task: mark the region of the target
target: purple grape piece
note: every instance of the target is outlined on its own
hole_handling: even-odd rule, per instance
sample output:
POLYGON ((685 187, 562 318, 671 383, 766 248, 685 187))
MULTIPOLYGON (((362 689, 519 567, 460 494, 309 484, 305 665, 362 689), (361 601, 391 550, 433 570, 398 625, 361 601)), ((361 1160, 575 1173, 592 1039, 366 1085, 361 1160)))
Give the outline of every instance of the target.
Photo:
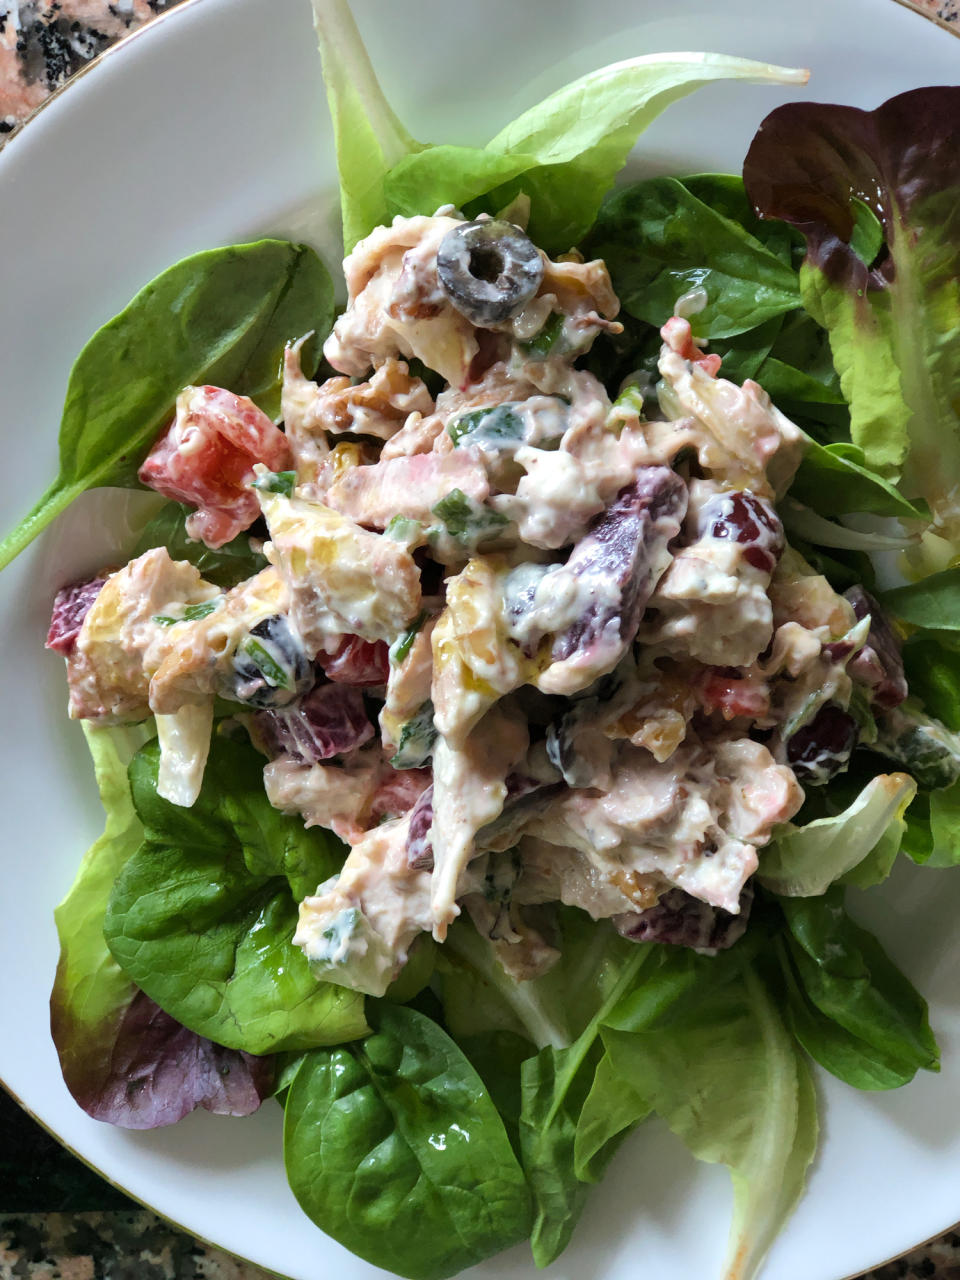
POLYGON ((786 744, 787 761, 799 781, 808 785, 822 785, 847 768, 851 754, 857 742, 859 730, 854 718, 835 703, 825 703, 813 718, 789 738, 786 744))
POLYGON ((879 602, 861 586, 853 586, 843 594, 850 603, 858 620, 870 615, 870 628, 867 642, 847 665, 847 672, 855 682, 869 688, 872 703, 886 710, 896 707, 905 700, 909 692, 902 660, 900 642, 879 602))
POLYGON ((698 532, 700 536, 733 541, 743 547, 743 559, 753 567, 769 574, 773 572, 783 553, 785 540, 782 524, 772 504, 748 491, 737 491, 716 495, 707 502, 699 513, 698 532))
POLYGON ((714 951, 730 948, 744 933, 748 923, 754 895, 749 883, 741 892, 739 914, 734 914, 701 901, 679 888, 669 889, 653 907, 641 912, 624 913, 613 918, 613 924, 624 937, 637 942, 655 942, 701 950, 714 951))
POLYGON ((433 820, 433 786, 429 785, 421 795, 414 806, 410 820, 406 849, 408 867, 413 869, 432 870, 434 865, 434 859, 431 835, 433 820))
POLYGON ((361 691, 358 687, 332 683, 317 684, 303 699, 282 708, 259 711, 254 718, 254 738, 272 758, 285 754, 303 763, 316 763, 355 749, 374 737, 374 728, 366 714, 361 691))
POLYGON ((54 601, 45 647, 68 658, 73 652, 85 617, 106 581, 104 576, 72 583, 58 591, 54 601))
POLYGON ((590 585, 595 581, 598 597, 570 627, 556 637, 551 656, 556 663, 578 656, 577 665, 592 666, 591 657, 598 649, 609 644, 611 624, 616 622, 620 645, 602 667, 609 671, 636 634, 642 614, 654 587, 669 563, 668 543, 678 535, 687 506, 687 489, 682 479, 667 467, 641 468, 635 481, 621 490, 612 505, 595 519, 587 535, 574 547, 564 571, 587 582, 586 598, 591 598, 590 585), (610 585, 619 589, 619 598, 613 611, 609 602, 610 585))

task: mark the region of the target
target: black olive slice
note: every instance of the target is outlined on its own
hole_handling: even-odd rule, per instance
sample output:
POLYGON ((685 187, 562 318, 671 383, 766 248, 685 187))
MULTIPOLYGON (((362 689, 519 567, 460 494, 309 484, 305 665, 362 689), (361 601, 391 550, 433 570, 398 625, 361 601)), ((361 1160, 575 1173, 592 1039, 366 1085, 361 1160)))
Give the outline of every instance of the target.
POLYGON ((536 293, 543 277, 543 260, 538 250, 520 229, 506 221, 486 219, 459 224, 444 237, 438 249, 437 267, 440 284, 455 308, 477 327, 490 327, 503 323, 517 313, 536 293))

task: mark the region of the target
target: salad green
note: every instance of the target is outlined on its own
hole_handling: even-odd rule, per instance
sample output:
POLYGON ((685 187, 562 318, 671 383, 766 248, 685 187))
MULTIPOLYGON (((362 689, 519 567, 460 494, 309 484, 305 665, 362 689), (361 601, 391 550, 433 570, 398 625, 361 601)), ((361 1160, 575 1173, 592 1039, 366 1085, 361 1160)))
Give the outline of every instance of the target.
MULTIPOLYGON (((557 1258, 621 1141, 656 1113, 699 1159, 729 1166, 736 1199, 724 1276, 751 1278, 801 1194, 818 1135, 809 1057, 855 1088, 894 1089, 939 1063, 924 1000, 844 905, 888 874, 899 852, 930 867, 960 864, 960 649, 955 488, 960 484, 957 125, 959 90, 919 90, 869 113, 802 103, 778 109, 760 129, 740 177, 708 174, 642 181, 609 192, 637 138, 661 109, 714 79, 803 84, 804 73, 704 53, 636 58, 581 78, 503 128, 483 149, 416 143, 385 102, 349 12, 340 0, 316 0, 317 27, 337 147, 346 249, 395 215, 429 214, 448 203, 473 216, 510 210, 544 249, 603 256, 627 315, 582 360, 614 392, 655 397, 660 330, 681 307, 731 379, 754 378, 806 434, 806 452, 782 510, 794 545, 839 590, 866 583, 896 621, 910 693, 902 733, 864 704, 852 766, 817 790, 762 854, 747 934, 726 951, 631 940, 572 906, 557 912, 560 959, 550 972, 519 984, 504 972, 487 937, 458 920, 442 949, 422 938, 402 976, 378 999, 317 979, 293 941, 297 902, 338 870, 345 850, 332 834, 272 809, 261 788, 262 758, 243 736, 215 735, 198 801, 186 809, 158 795, 159 745, 134 729, 87 732, 108 822, 56 916, 62 947, 50 1022, 69 1089, 91 1114, 136 1128, 171 1122, 196 1106, 245 1115, 276 1089, 285 1106, 284 1155, 291 1188, 316 1224, 365 1259, 415 1280, 440 1280, 529 1236, 537 1266, 557 1258), (915 142, 915 107, 931 127, 915 142), (897 579, 888 561, 903 546, 897 579)), ((138 484, 136 471, 187 382, 216 381, 279 416, 282 350, 309 331, 322 339, 334 319, 328 271, 306 246, 267 241, 197 255, 163 273, 87 343, 72 372, 61 429, 61 475, 0 548, 2 566, 88 486, 138 484)), ((258 545, 242 533, 214 551, 188 537, 186 508, 170 502, 143 532, 137 551, 162 546, 226 590, 265 564, 258 545)), ((503 519, 457 488, 431 509, 451 540, 475 538, 503 519)), ((434 708, 425 703, 403 727, 401 768, 426 760, 434 708)), ((450 439, 512 430, 509 410, 460 416, 450 439)), ((423 614, 390 652, 395 665, 410 654, 423 614)), ((282 470, 257 480, 261 489, 289 497, 282 470)), ((801 730, 821 709, 814 697, 790 727, 801 730)), ((563 335, 548 323, 533 339, 545 349, 563 335)), ((869 622, 843 640, 865 652, 869 622)), ((316 366, 316 342, 300 356, 308 373, 316 366)), ((411 520, 386 535, 416 539, 411 520)))

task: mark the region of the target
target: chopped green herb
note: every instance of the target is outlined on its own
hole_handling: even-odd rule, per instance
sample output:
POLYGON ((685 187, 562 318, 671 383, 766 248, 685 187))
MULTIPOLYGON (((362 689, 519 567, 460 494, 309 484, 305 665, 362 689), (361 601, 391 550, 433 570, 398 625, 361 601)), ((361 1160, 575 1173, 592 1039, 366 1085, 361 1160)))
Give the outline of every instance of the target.
POLYGON ((512 404, 503 404, 488 408, 481 408, 462 414, 448 423, 447 430, 455 445, 465 437, 470 435, 475 440, 482 440, 499 446, 522 443, 525 433, 524 422, 512 404))
POLYGON ((403 543, 409 546, 414 544, 419 540, 422 533, 422 526, 419 520, 398 514, 391 518, 382 535, 395 541, 403 543))
POLYGON ((277 493, 287 497, 292 497, 296 481, 296 471, 290 470, 276 473, 268 473, 258 476, 253 482, 253 487, 264 492, 277 493))
POLYGON ((222 601, 222 596, 218 596, 211 600, 186 606, 179 617, 168 615, 154 615, 152 621, 158 625, 171 626, 184 621, 195 621, 203 619, 213 613, 219 606, 222 601))
POLYGON ((521 348, 528 356, 544 358, 552 354, 559 354, 564 348, 563 338, 565 317, 562 313, 553 312, 539 331, 530 341, 521 343, 521 348))
POLYGON ((447 534, 464 544, 478 543, 487 537, 492 536, 508 523, 507 519, 498 513, 485 508, 471 499, 459 489, 454 489, 432 507, 432 513, 442 521, 447 534))
POLYGON ((282 667, 261 642, 252 636, 248 636, 241 645, 242 650, 260 671, 269 684, 275 687, 286 689, 292 688, 290 673, 282 667))
POLYGON ((403 724, 395 752, 390 762, 395 769, 408 769, 420 767, 430 758, 437 735, 434 723, 434 706, 432 701, 428 699, 421 706, 413 717, 403 724))
POLYGON ((392 665, 400 666, 410 652, 415 638, 427 617, 426 611, 421 611, 408 630, 401 634, 391 645, 389 649, 389 658, 392 665))

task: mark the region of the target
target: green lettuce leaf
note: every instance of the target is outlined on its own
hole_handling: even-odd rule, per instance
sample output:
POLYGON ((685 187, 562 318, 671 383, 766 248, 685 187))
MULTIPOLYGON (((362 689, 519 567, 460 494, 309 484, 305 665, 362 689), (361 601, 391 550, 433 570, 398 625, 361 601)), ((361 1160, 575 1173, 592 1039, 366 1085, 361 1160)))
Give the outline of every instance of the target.
POLYGON ((441 146, 406 156, 393 168, 385 183, 388 205, 393 213, 432 212, 440 203, 450 202, 474 216, 481 211, 496 212, 522 192, 531 199, 529 234, 547 252, 563 251, 578 241, 592 226, 604 193, 610 188, 638 137, 667 106, 713 80, 744 79, 760 83, 805 83, 808 73, 715 54, 651 54, 621 62, 591 73, 562 88, 506 126, 483 149, 441 146))
POLYGON ((865 786, 856 800, 839 814, 820 818, 801 826, 786 824, 776 830, 771 844, 761 851, 757 878, 765 887, 783 896, 806 897, 823 894, 834 882, 855 872, 874 851, 881 840, 885 840, 883 864, 889 843, 893 840, 895 853, 904 829, 904 812, 916 793, 916 782, 905 773, 879 774, 865 786))
POLYGON ((843 908, 843 887, 835 886, 819 897, 779 899, 788 928, 779 940, 788 1014, 792 1027, 803 1047, 825 1068, 856 1088, 871 1090, 895 1088, 911 1080, 919 1069, 939 1070, 939 1052, 929 1024, 926 1002, 891 960, 873 935, 856 925, 843 908))
POLYGON ((323 828, 304 829, 301 820, 285 816, 271 806, 262 788, 262 758, 247 744, 214 737, 198 802, 188 810, 160 798, 155 790, 160 753, 155 742, 143 748, 130 765, 131 794, 146 838, 122 869, 111 894, 104 930, 109 949, 128 976, 166 1011, 190 1029, 221 1044, 255 1054, 303 1049, 350 1040, 367 1032, 361 995, 315 979, 302 952, 291 941, 296 926, 298 901, 340 868, 343 846, 323 828))
POLYGON ((427 146, 414 140, 399 123, 377 81, 345 0, 312 0, 337 148, 345 248, 349 251, 360 238, 396 215, 430 214, 448 202, 473 216, 482 211, 497 212, 522 192, 531 199, 530 236, 547 252, 565 251, 588 231, 606 193, 639 136, 667 106, 713 80, 744 79, 759 83, 805 83, 809 73, 710 53, 658 54, 625 60, 591 73, 562 88, 506 126, 483 149, 450 145, 427 146))
POLYGON ((960 149, 955 141, 960 88, 917 89, 892 98, 872 113, 845 106, 805 103, 781 106, 764 121, 747 155, 743 176, 754 206, 763 216, 783 219, 805 233, 808 253, 800 274, 804 307, 829 331, 832 353, 850 409, 853 442, 863 449, 867 465, 888 475, 901 471, 905 495, 925 498, 941 531, 953 542, 960 533, 960 407, 956 395, 960 369, 960 149), (880 238, 874 233, 871 218, 879 220, 880 238))
POLYGON ((243 532, 216 550, 210 549, 202 542, 189 538, 185 528, 185 521, 190 512, 190 508, 175 502, 168 502, 145 527, 130 556, 134 559, 153 547, 166 547, 172 559, 191 562, 205 579, 224 589, 228 589, 253 576, 267 565, 266 558, 259 552, 252 549, 250 536, 243 532))
POLYGON ((307 1054, 292 1083, 285 1106, 284 1155, 289 1183, 302 1208, 321 1229, 368 1262, 414 1280, 443 1280, 525 1238, 530 1228, 530 1194, 503 1123, 479 1076, 453 1040, 425 1015, 382 1000, 371 1008, 372 1036, 353 1044, 307 1054))
POLYGON ((799 1200, 817 1141, 816 1097, 803 1057, 781 1019, 775 1000, 751 967, 745 966, 739 977, 680 1004, 650 1031, 603 1030, 603 1038, 612 1078, 658 1113, 698 1159, 729 1166, 734 1188, 734 1210, 723 1280, 747 1280, 756 1275, 775 1237, 799 1200))
POLYGON ((139 488, 137 469, 172 415, 177 395, 186 385, 210 383, 253 398, 271 415, 279 411, 282 354, 285 344, 313 330, 325 335, 333 319, 333 287, 328 273, 312 248, 283 241, 263 240, 255 243, 210 250, 183 259, 148 283, 123 310, 95 333, 78 355, 70 374, 59 434, 59 473, 49 488, 19 525, 0 542, 0 568, 4 567, 83 491, 100 486, 139 488))
POLYGON ((384 97, 346 0, 314 0, 313 7, 329 109, 333 123, 340 185, 344 247, 346 253, 375 226, 390 222, 384 191, 384 179, 393 166, 405 155, 422 148, 405 130, 384 97))
POLYGON ((218 1045, 187 1030, 140 991, 113 959, 104 941, 103 922, 114 878, 143 841, 142 826, 132 805, 126 764, 150 732, 149 727, 99 729, 83 724, 106 816, 105 831, 84 856, 72 889, 54 913, 61 947, 50 1004, 51 1028, 66 1085, 79 1105, 94 1118, 128 1128, 143 1129, 174 1123, 199 1105, 218 1114, 246 1115, 256 1109, 273 1088, 273 1064, 270 1058, 255 1058, 218 1045))
MULTIPOLYGON (((665 177, 646 180, 618 190, 603 206, 584 249, 589 255, 604 258, 621 302, 631 314, 659 328, 674 312, 678 299, 693 288, 704 288, 707 300, 704 308, 689 317, 694 334, 704 338, 725 338, 744 333, 799 306, 800 299, 796 271, 742 226, 689 192, 685 181, 665 177)), ((731 372, 729 360, 724 373, 731 372)))
POLYGON ((960 568, 951 568, 931 575, 911 584, 884 592, 881 597, 882 602, 895 616, 914 626, 936 631, 960 632, 960 568))
POLYGON ((583 1207, 588 1188, 575 1174, 575 1145, 578 1123, 602 1054, 600 1031, 603 1023, 652 958, 649 945, 627 943, 633 950, 627 953, 606 998, 572 1044, 564 1049, 549 1045, 521 1065, 522 1103, 520 1117, 520 1142, 523 1166, 534 1198, 534 1216, 530 1245, 537 1265, 543 1267, 553 1261, 568 1244, 583 1207))
POLYGON ((559 1050, 568 1047, 592 1021, 618 983, 623 970, 637 955, 637 945, 621 937, 608 923, 595 921, 578 908, 559 908, 560 960, 544 975, 519 983, 505 973, 489 940, 479 935, 469 922, 458 922, 449 930, 446 943, 438 954, 438 979, 446 1023, 456 1039, 501 1030, 522 1034, 540 1048, 551 1045, 559 1050))

